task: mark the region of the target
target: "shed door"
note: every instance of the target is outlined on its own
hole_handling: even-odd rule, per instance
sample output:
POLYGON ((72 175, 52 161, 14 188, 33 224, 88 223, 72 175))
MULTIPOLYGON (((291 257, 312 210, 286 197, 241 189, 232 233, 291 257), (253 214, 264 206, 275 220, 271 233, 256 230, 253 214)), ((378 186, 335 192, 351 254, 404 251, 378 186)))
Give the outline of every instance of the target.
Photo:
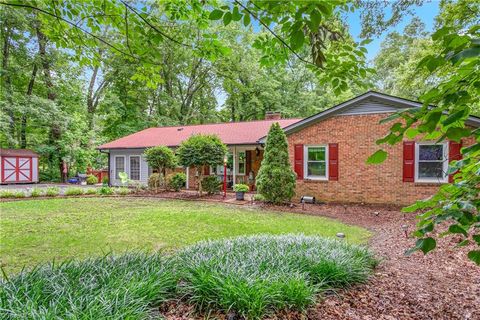
POLYGON ((2 157, 3 178, 2 182, 32 182, 32 157, 2 157))

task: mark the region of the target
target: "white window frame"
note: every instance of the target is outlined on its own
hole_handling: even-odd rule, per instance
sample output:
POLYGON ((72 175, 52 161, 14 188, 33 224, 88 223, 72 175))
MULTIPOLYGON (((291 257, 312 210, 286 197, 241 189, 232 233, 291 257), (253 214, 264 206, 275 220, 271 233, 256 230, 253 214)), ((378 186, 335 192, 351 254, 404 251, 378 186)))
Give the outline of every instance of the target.
MULTIPOLYGON (((415 143, 415 182, 426 183, 448 183, 448 176, 446 173, 448 169, 449 161, 449 156, 448 143, 446 142, 439 143, 431 142, 419 142, 415 143), (420 163, 419 154, 420 154, 419 150, 422 145, 443 145, 443 165, 442 170, 444 174, 443 179, 439 178, 419 178, 419 161, 420 163)), ((422 162, 426 162, 423 159, 422 162)), ((432 162, 438 162, 437 160, 432 162)))
POLYGON ((309 180, 329 181, 328 180, 328 176, 329 165, 328 161, 329 157, 328 150, 328 145, 305 145, 304 148, 304 179, 309 180), (311 148, 318 148, 320 147, 325 148, 325 161, 326 167, 325 172, 325 176, 309 176, 308 173, 308 149, 311 148))
POLYGON ((123 168, 124 170, 120 172, 126 172, 126 156, 124 155, 118 155, 114 156, 114 174, 115 180, 121 179, 120 178, 117 174, 117 158, 123 158, 124 168, 123 168))
POLYGON ((129 173, 128 175, 130 180, 136 181, 140 181, 141 179, 141 161, 142 159, 140 155, 129 155, 129 173), (131 159, 136 157, 139 158, 139 176, 138 180, 137 179, 133 179, 132 177, 131 170, 132 172, 131 163, 131 159))

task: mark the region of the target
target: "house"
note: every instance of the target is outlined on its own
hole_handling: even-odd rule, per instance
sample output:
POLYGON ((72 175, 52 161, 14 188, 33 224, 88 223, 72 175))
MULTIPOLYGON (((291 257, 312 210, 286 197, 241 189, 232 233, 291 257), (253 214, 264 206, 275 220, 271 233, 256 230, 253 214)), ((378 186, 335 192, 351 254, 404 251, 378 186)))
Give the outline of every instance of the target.
MULTIPOLYGON (((214 124, 149 128, 100 146, 100 150, 109 154, 109 171, 114 185, 119 183, 118 173, 123 171, 127 172, 132 180, 136 180, 146 183, 150 170, 142 155, 145 148, 158 145, 163 145, 175 148, 184 140, 193 134, 216 134, 228 146, 230 153, 230 167, 227 172, 230 183, 253 183, 263 157, 263 148, 268 131, 272 123, 278 122, 287 135, 291 165, 297 175, 296 196, 309 195, 328 202, 349 202, 407 204, 434 194, 440 184, 449 182, 449 177, 445 174, 449 161, 459 158, 461 145, 473 144, 473 139, 463 141, 459 143, 453 141, 436 144, 432 141, 405 141, 401 144, 383 147, 390 154, 384 163, 377 165, 366 165, 365 160, 380 147, 374 142, 388 133, 391 123, 380 124, 379 121, 394 112, 408 108, 421 107, 421 103, 372 91, 370 91, 305 119, 280 119, 280 113, 268 113, 265 120, 214 124)), ((196 172, 191 168, 186 168, 188 178, 187 187, 193 189, 196 185, 196 172)), ((480 127, 480 118, 468 117, 467 126, 480 127)), ((210 174, 223 175, 223 165, 210 169, 210 174)))

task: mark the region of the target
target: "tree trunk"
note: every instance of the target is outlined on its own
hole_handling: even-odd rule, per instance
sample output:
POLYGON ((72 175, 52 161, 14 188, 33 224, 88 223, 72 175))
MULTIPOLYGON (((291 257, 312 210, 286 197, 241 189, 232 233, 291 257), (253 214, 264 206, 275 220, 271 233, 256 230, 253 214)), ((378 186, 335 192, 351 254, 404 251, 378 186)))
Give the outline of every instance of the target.
POLYGON ((13 139, 9 139, 9 145, 12 149, 15 146, 13 137, 15 137, 15 115, 13 110, 12 87, 10 73, 8 69, 8 63, 10 51, 10 38, 12 29, 10 25, 6 21, 2 29, 6 31, 4 31, 4 36, 3 49, 2 69, 4 86, 6 90, 6 95, 8 103, 7 111, 9 118, 9 124, 10 134, 13 139))
MULTIPOLYGON (((27 115, 25 112, 22 116, 21 120, 20 141, 20 147, 22 148, 26 148, 27 144, 26 134, 27 120, 27 115)), ((32 94, 35 81, 38 69, 38 66, 35 62, 34 64, 31 77, 28 86, 26 94, 27 96, 27 100, 29 101, 32 94)))
MULTIPOLYGON (((47 40, 45 36, 40 29, 40 22, 37 21, 36 30, 38 40, 39 54, 44 76, 45 83, 47 88, 47 98, 52 101, 56 101, 56 96, 50 70, 50 63, 47 56, 46 49, 46 44, 47 40)), ((60 148, 58 142, 61 138, 62 134, 61 129, 58 123, 54 119, 50 129, 49 141, 51 145, 55 146, 55 154, 51 154, 49 160, 52 162, 56 160, 58 161, 58 166, 60 173, 61 181, 64 182, 66 181, 66 175, 63 171, 64 165, 64 161, 60 155, 60 148)))

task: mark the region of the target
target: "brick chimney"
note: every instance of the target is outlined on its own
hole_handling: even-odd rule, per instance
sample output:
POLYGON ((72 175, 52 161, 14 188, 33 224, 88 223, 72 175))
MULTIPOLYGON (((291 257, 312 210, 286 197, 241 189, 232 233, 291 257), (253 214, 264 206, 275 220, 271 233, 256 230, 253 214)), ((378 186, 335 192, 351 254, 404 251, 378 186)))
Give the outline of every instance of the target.
POLYGON ((271 111, 267 111, 265 115, 265 120, 280 120, 281 118, 281 112, 271 111))

